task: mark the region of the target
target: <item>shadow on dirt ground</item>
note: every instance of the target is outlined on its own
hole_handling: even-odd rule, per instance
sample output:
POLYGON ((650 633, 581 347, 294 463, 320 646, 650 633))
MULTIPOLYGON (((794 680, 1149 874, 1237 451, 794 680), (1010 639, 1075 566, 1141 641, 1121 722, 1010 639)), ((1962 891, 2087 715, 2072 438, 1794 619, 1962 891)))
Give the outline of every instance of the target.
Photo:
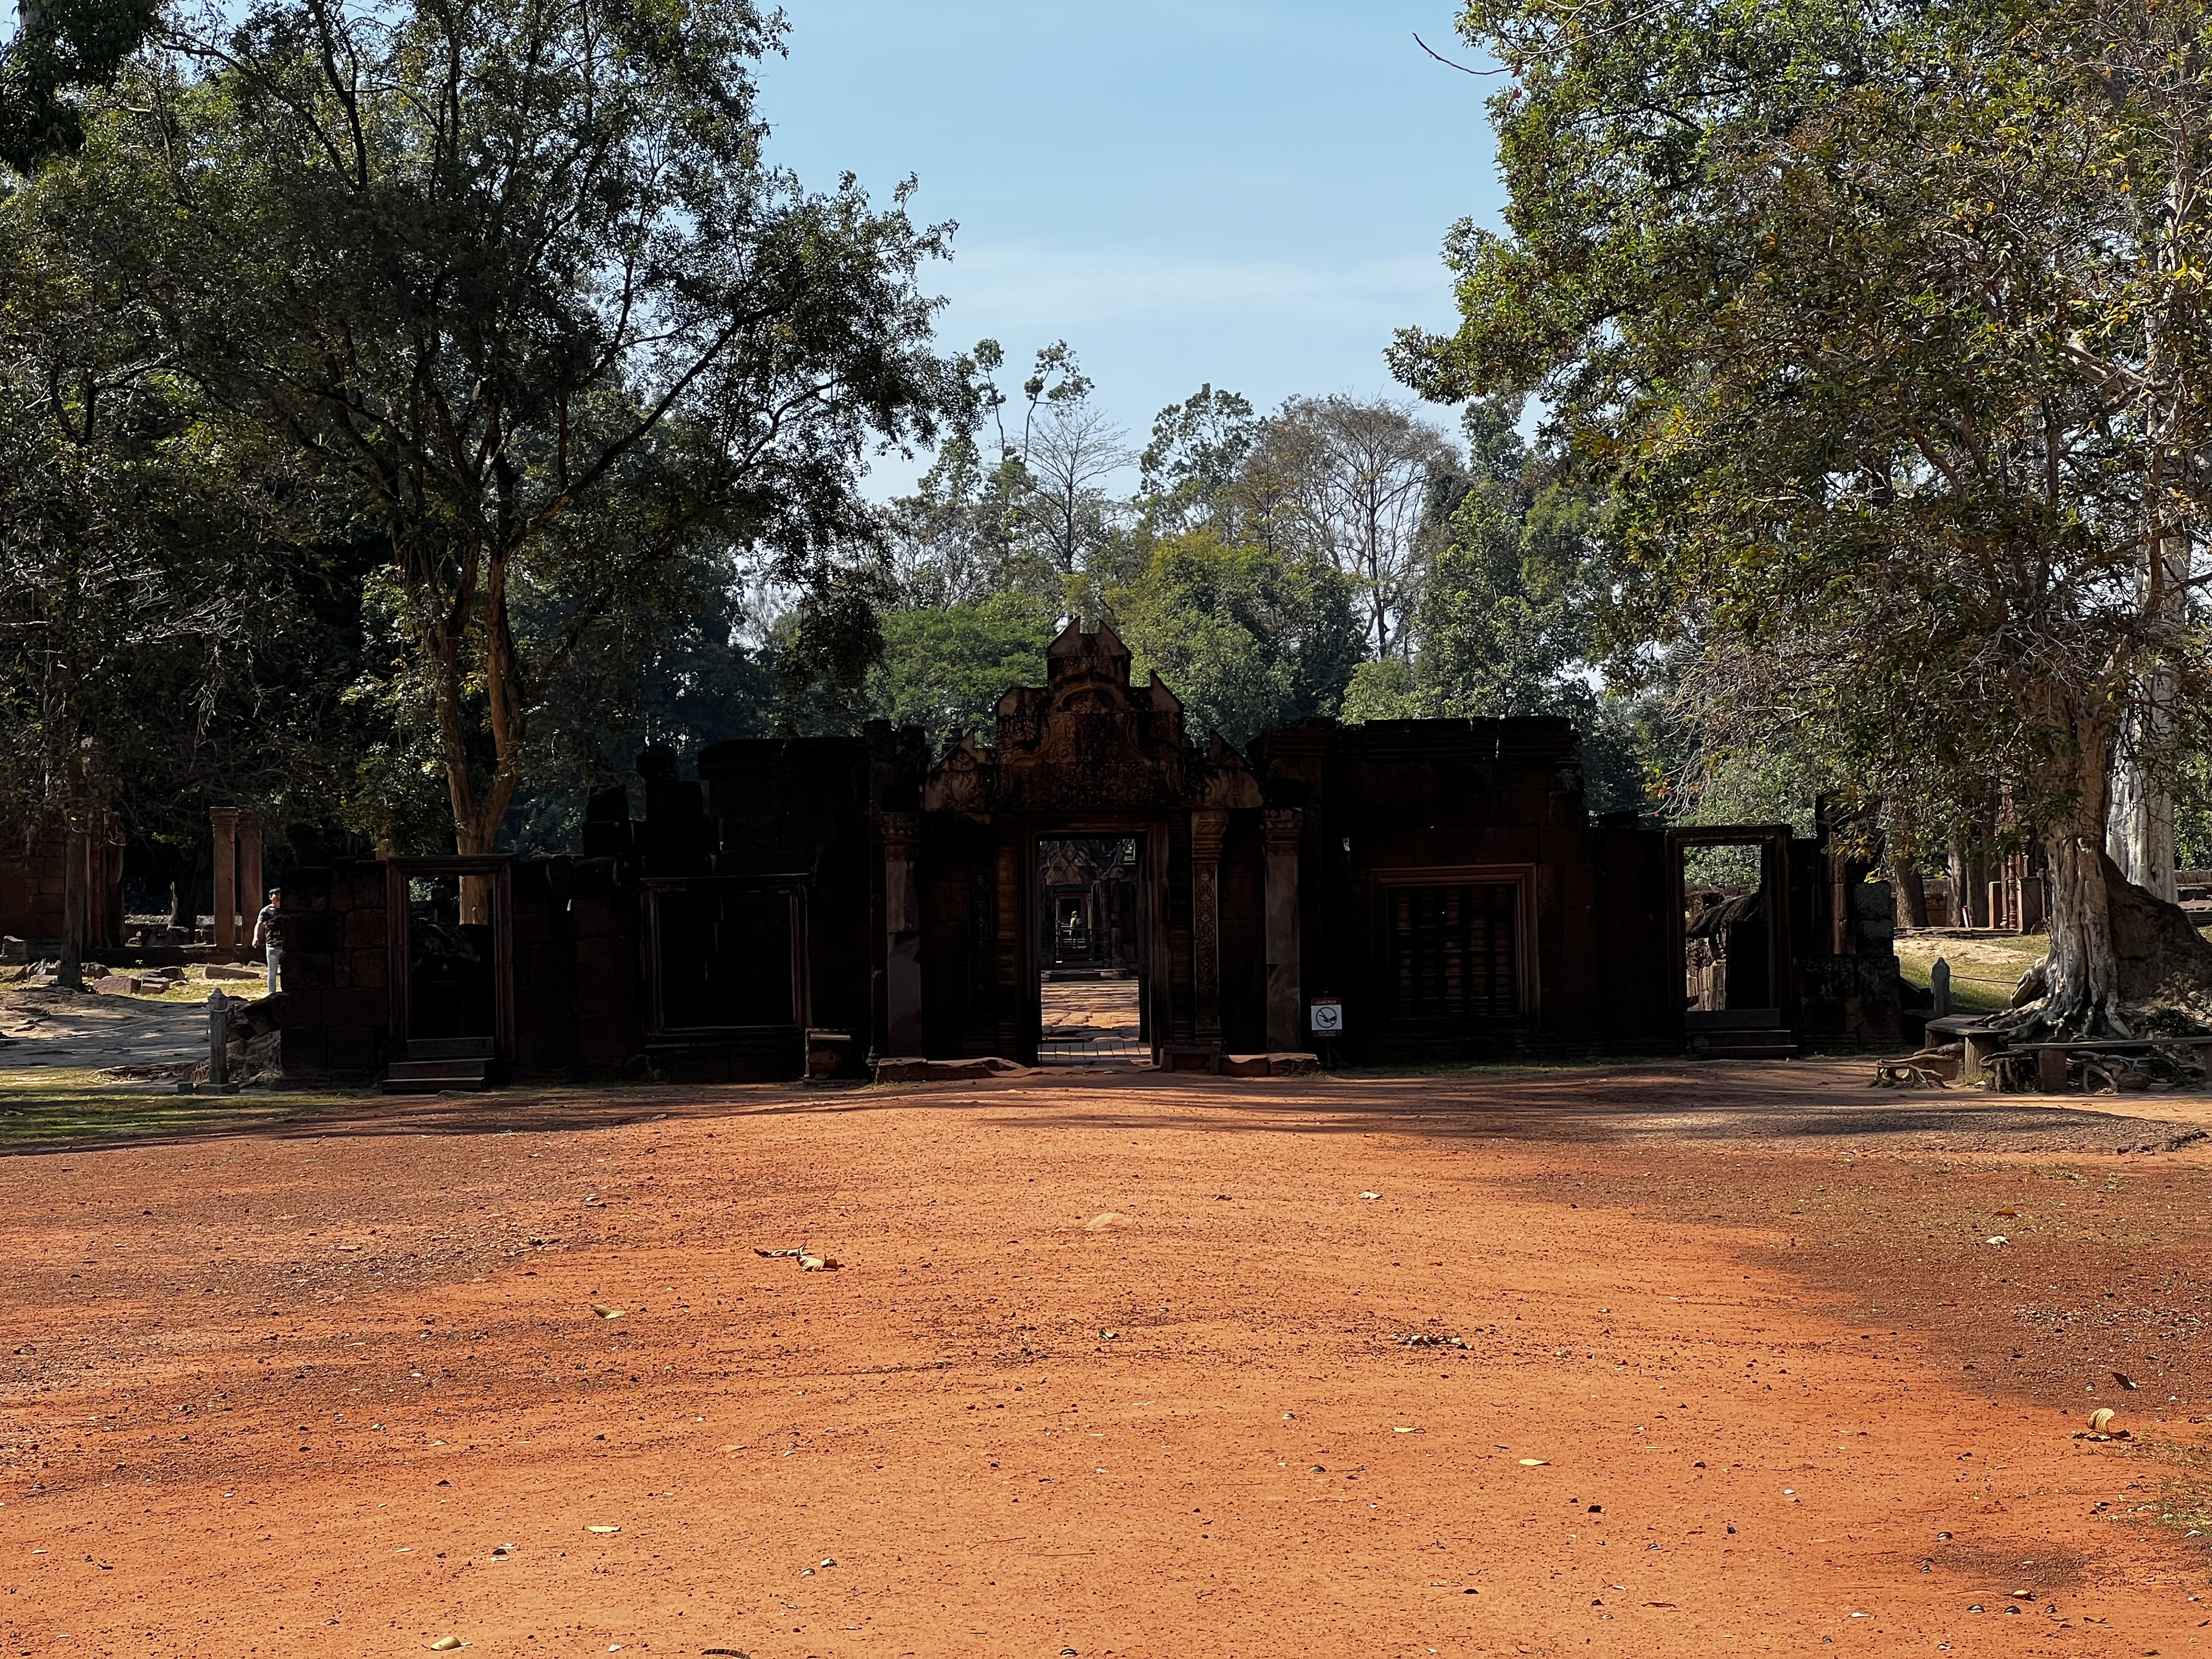
POLYGON ((1965 1090, 1940 1096, 1871 1093, 1865 1060, 1833 1059, 1740 1066, 1659 1063, 1301 1079, 1229 1079, 1140 1070, 1045 1070, 994 1080, 883 1086, 603 1085, 511 1087, 482 1094, 384 1097, 356 1089, 251 1091, 225 1103, 52 1079, 13 1080, 0 1088, 0 1154, 167 1144, 241 1134, 283 1138, 455 1135, 599 1129, 659 1121, 859 1115, 916 1107, 1034 1124, 1042 1118, 1070 1127, 1140 1127, 1202 1104, 1218 1130, 1362 1133, 1382 1126, 1428 1137, 1534 1142, 1870 1143, 1912 1151, 2148 1152, 2178 1150, 2212 1134, 2212 1097, 2178 1094, 2101 1097, 1996 1097, 1965 1090))

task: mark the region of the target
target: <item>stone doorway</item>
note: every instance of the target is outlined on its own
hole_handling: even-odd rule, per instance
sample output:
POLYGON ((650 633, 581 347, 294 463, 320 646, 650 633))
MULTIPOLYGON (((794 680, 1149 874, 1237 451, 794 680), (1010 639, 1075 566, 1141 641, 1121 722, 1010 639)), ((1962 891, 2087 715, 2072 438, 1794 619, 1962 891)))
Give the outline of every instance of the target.
POLYGON ((1673 931, 1680 967, 1683 1027, 1692 1052, 1742 1054, 1793 1052, 1795 999, 1790 971, 1789 845, 1788 826, 1717 826, 1674 830, 1668 833, 1673 931))
POLYGON ((394 1059, 385 1077, 386 1092, 483 1087, 497 1066, 512 1061, 515 1051, 511 859, 502 854, 387 859, 386 965, 394 1059))
POLYGON ((1037 878, 1033 912, 1037 921, 1037 1060, 1042 1065, 1149 1063, 1152 1056, 1145 982, 1149 944, 1143 836, 1134 833, 1120 836, 1043 835, 1037 837, 1037 878))

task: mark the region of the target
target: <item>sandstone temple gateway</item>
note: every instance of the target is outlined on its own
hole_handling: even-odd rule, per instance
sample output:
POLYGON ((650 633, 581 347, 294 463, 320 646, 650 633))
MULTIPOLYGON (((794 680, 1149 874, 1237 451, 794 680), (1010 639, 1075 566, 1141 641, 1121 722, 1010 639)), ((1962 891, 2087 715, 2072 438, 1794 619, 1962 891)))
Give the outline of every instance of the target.
POLYGON ((1242 755, 1216 735, 1196 740, 1166 685, 1132 684, 1130 653, 1108 628, 1068 626, 1048 648, 1047 684, 1005 693, 991 745, 969 737, 933 757, 917 729, 872 726, 862 736, 719 743, 700 751, 693 780, 662 750, 642 757, 644 817, 621 788, 591 799, 580 858, 431 857, 296 863, 284 882, 289 935, 283 1047, 288 1075, 384 1075, 389 1088, 474 1087, 501 1075, 643 1074, 715 1081, 861 1074, 886 1056, 1043 1058, 1053 1045, 1043 1008, 1055 977, 1087 976, 1126 985, 1139 1058, 1170 1069, 1219 1069, 1225 1057, 1318 1050, 1328 1062, 1382 1063, 1582 1051, 1788 1052, 1801 1037, 1893 1040, 1899 996, 1887 889, 1779 825, 1664 830, 1585 811, 1577 736, 1565 720, 1311 721, 1268 730, 1242 755))

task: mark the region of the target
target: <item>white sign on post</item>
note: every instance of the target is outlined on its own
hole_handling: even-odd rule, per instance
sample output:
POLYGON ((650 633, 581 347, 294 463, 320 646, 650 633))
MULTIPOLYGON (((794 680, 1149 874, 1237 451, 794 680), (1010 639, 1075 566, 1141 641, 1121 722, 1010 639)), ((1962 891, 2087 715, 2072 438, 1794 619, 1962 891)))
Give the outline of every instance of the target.
POLYGON ((1340 999, 1315 999, 1310 1006, 1310 1028, 1316 1035, 1340 1035, 1344 1030, 1342 1006, 1340 999))

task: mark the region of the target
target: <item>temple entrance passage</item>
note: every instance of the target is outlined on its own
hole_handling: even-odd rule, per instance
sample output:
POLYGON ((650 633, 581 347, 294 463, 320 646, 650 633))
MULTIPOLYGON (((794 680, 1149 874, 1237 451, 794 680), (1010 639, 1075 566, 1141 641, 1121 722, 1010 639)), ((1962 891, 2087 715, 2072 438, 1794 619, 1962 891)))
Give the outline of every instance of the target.
POLYGON ((1040 836, 1037 844, 1038 1060, 1040 1064, 1146 1063, 1152 1058, 1144 997, 1146 957, 1143 837, 1133 836, 1040 836))
POLYGON ((1737 843, 1688 847, 1684 849, 1685 1007, 1689 1013, 1714 1014, 1775 1009, 1769 933, 1769 899, 1763 879, 1761 846, 1737 843))
POLYGON ((1794 1052, 1791 1024, 1794 998, 1790 982, 1788 826, 1686 828, 1669 832, 1680 965, 1684 1028, 1692 1053, 1753 1054, 1794 1052))
POLYGON ((511 860, 498 854, 391 859, 385 861, 388 917, 386 969, 396 1052, 383 1083, 386 1092, 431 1092, 444 1088, 481 1089, 489 1082, 494 1066, 512 1059, 514 1049, 511 860))
POLYGON ((496 971, 493 921, 465 921, 462 878, 458 874, 416 875, 408 878, 406 1036, 410 1042, 473 1041, 489 1055, 498 1034, 496 971))

